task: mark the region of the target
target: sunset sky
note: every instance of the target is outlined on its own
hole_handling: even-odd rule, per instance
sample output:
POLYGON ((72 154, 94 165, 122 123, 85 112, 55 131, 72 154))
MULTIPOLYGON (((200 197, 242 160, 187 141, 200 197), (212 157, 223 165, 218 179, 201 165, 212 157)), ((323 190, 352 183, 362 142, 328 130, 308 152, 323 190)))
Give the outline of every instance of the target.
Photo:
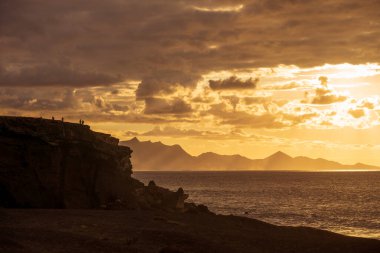
POLYGON ((348 164, 359 162, 380 166, 380 0, 324 0, 316 1, 294 0, 202 0, 96 0, 88 1, 66 0, 62 1, 42 0, 0 0, 0 114, 59 118, 64 117, 66 121, 78 122, 81 118, 95 130, 110 133, 123 140, 136 136, 142 140, 161 141, 166 144, 179 144, 193 156, 208 151, 224 154, 239 154, 252 158, 261 158, 281 150, 293 156, 321 157, 348 164))

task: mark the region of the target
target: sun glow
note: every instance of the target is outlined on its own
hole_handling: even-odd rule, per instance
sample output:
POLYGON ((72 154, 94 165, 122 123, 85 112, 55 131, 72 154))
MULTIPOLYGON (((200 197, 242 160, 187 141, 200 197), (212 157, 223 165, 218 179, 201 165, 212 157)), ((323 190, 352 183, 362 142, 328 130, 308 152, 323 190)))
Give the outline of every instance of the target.
POLYGON ((351 79, 351 78, 366 77, 380 75, 380 65, 377 63, 357 64, 357 65, 346 63, 342 64, 338 64, 334 65, 330 64, 326 64, 322 66, 304 69, 303 68, 300 72, 306 73, 311 72, 311 73, 315 72, 324 73, 325 76, 332 78, 351 79))
POLYGON ((215 7, 214 8, 210 7, 205 7, 193 6, 192 8, 195 10, 205 12, 239 12, 242 8, 243 10, 244 5, 240 4, 240 5, 233 6, 229 6, 215 7))

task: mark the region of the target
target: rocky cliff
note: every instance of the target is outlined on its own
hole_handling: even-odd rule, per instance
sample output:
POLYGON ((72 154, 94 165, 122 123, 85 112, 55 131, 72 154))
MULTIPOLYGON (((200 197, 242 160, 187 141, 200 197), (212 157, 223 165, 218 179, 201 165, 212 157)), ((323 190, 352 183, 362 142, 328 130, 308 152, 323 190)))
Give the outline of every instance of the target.
POLYGON ((12 117, 0 117, 0 206, 5 207, 32 208, 164 208, 182 209, 186 196, 183 191, 173 192, 154 185, 146 186, 131 177, 132 167, 130 160, 132 150, 128 147, 118 145, 119 140, 107 134, 91 131, 89 126, 53 120, 38 118, 12 117))

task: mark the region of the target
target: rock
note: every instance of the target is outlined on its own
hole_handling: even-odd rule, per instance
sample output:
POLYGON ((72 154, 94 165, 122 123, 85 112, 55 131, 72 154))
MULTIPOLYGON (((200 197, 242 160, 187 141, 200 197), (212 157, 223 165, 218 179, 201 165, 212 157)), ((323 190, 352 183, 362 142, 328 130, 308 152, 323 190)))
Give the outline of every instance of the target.
POLYGON ((188 197, 188 195, 183 192, 185 191, 181 188, 179 188, 176 193, 177 200, 176 201, 176 209, 180 210, 184 210, 184 205, 185 201, 188 197))
POLYGON ((187 213, 191 213, 195 214, 200 213, 204 213, 213 214, 208 208, 208 207, 202 204, 198 205, 197 205, 194 203, 184 203, 184 211, 187 213))
POLYGON ((210 213, 210 212, 207 206, 203 205, 204 204, 199 204, 197 207, 198 211, 202 213, 210 213))
POLYGON ((140 206, 144 206, 146 208, 157 208, 166 210, 179 211, 184 211, 184 203, 188 196, 188 195, 184 193, 183 189, 181 187, 177 192, 173 192, 169 190, 155 185, 154 181, 150 181, 147 187, 141 188, 137 191, 138 195, 138 200, 141 202, 140 206))
POLYGON ((149 180, 148 187, 156 187, 156 185, 154 181, 152 179, 150 182, 149 180))
POLYGON ((107 134, 92 131, 89 126, 85 125, 39 118, 13 117, 0 116, 0 207, 19 208, 89 208, 112 209, 144 209, 155 208, 181 212, 185 211, 185 201, 188 197, 180 187, 176 193, 158 186, 152 180, 147 186, 132 177, 132 165, 130 159, 132 151, 129 147, 118 145, 119 140, 107 134))
POLYGON ((130 158, 132 151, 128 147, 118 146, 118 139, 114 138, 107 134, 99 133, 90 130, 88 126, 83 125, 37 118, 9 117, 0 117, 0 206, 18 208, 22 207, 39 208, 95 208, 106 205, 118 199, 126 205, 136 202, 133 190, 144 185, 131 177, 132 169, 130 158))

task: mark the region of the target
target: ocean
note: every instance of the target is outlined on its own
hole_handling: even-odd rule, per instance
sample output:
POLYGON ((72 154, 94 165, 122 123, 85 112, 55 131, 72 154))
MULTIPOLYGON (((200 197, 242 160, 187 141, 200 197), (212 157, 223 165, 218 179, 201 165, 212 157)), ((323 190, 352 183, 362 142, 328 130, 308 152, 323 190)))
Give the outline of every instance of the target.
POLYGON ((278 225, 297 226, 307 226, 331 231, 347 235, 380 239, 380 172, 305 172, 263 171, 209 172, 134 172, 134 177, 147 184, 152 179, 160 186, 175 190, 181 187, 190 195, 188 200, 200 204, 206 204, 210 210, 219 214, 230 214, 250 217, 278 225))

